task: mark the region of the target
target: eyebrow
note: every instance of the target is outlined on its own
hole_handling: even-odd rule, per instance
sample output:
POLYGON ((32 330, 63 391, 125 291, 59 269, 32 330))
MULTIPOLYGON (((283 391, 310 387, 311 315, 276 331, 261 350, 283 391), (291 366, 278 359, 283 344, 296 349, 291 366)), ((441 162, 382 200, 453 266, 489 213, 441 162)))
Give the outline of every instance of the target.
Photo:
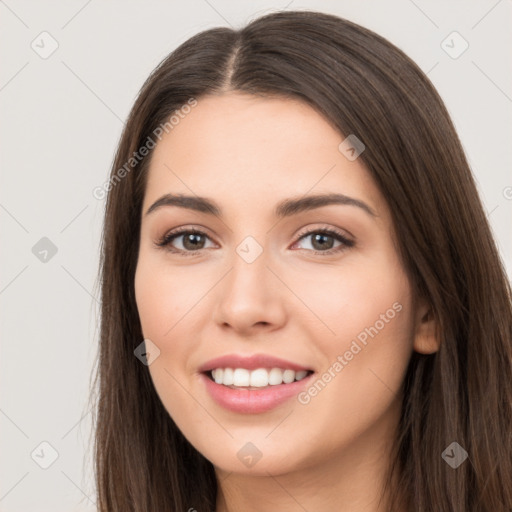
MULTIPOLYGON (((330 194, 324 194, 304 196, 299 198, 289 198, 278 203, 275 209, 274 213, 276 217, 281 218, 288 217, 299 213, 334 204, 358 207, 372 217, 378 216, 371 207, 361 200, 341 194, 332 193, 330 194)), ((175 206, 217 216, 222 218, 222 211, 215 201, 209 198, 197 196, 165 194, 153 203, 147 210, 145 216, 164 206, 175 206)))

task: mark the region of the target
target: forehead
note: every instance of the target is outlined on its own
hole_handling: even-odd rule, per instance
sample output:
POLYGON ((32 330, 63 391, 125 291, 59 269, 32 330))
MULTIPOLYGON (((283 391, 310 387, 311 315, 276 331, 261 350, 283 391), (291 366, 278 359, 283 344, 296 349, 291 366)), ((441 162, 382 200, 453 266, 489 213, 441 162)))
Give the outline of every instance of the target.
POLYGON ((248 201, 254 199, 276 202, 283 197, 320 193, 337 192, 365 199, 378 209, 382 199, 361 159, 350 161, 337 149, 345 137, 310 106, 297 100, 285 98, 265 98, 239 93, 228 93, 223 95, 204 97, 165 134, 155 148, 150 165, 145 200, 146 205, 164 193, 171 192, 220 197, 219 201, 248 201))
POLYGON ((219 96, 209 96, 199 99, 197 104, 163 137, 157 148, 156 153, 180 150, 185 151, 197 159, 226 155, 232 156, 239 155, 245 162, 245 168, 249 162, 249 156, 257 156, 258 160, 277 159, 285 154, 288 159, 293 159, 295 154, 313 151, 312 159, 320 148, 337 147, 336 141, 340 138, 339 134, 319 115, 309 106, 296 100, 280 98, 265 98, 239 93, 230 93, 219 96), (269 149, 280 150, 272 154, 269 149), (289 152, 294 148, 293 155, 289 152))

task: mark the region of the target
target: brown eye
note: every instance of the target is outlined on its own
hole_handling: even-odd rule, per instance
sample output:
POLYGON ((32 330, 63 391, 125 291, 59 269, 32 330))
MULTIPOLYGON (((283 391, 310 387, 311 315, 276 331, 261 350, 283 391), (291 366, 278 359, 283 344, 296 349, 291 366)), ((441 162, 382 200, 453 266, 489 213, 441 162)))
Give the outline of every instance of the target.
POLYGON ((300 236, 299 240, 295 245, 301 240, 310 238, 311 242, 311 246, 315 253, 321 253, 330 254, 339 252, 355 245, 354 241, 347 238, 341 233, 331 229, 323 229, 319 230, 310 231, 300 236), (334 244, 339 241, 339 245, 335 247, 334 244))
POLYGON ((204 239, 201 244, 201 239, 202 235, 195 233, 190 233, 183 235, 178 235, 183 237, 182 245, 188 250, 193 250, 202 249, 204 245, 204 239))
POLYGON ((205 248, 205 241, 210 238, 202 231, 191 229, 183 229, 174 231, 167 234, 155 244, 159 247, 164 247, 172 252, 196 254, 196 252, 205 248), (176 241, 181 244, 182 247, 175 247, 174 244, 176 241))

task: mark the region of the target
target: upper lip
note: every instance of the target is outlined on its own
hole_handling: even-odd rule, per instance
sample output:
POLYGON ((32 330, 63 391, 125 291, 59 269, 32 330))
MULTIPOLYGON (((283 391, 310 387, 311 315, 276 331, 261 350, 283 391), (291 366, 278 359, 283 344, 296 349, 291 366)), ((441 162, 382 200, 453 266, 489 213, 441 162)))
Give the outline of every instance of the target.
POLYGON ((218 368, 244 368, 250 370, 261 368, 272 368, 291 369, 297 371, 305 370, 306 371, 312 371, 311 369, 296 363, 269 355, 263 354, 255 354, 250 356, 246 356, 234 354, 228 354, 210 360, 201 365, 199 369, 200 372, 206 372, 218 368))

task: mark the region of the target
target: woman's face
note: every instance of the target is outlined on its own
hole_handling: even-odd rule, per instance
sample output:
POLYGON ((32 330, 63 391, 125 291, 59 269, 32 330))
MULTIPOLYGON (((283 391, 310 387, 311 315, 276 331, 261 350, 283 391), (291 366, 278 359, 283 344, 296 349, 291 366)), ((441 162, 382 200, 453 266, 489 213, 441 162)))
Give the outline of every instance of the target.
POLYGON ((143 206, 135 292, 144 338, 151 340, 149 372, 162 403, 186 438, 221 471, 256 474, 282 474, 342 458, 351 464, 361 460, 361 451, 377 454, 393 433, 399 413, 399 390, 413 349, 427 352, 418 334, 420 313, 412 309, 411 287, 392 240, 392 223, 387 205, 357 154, 341 144, 344 138, 326 120, 305 104, 289 99, 267 99, 231 92, 222 96, 203 97, 154 148, 143 206), (166 195, 191 197, 183 206, 162 202, 148 211, 153 204, 166 195), (312 200, 313 196, 339 195, 340 203, 312 200), (214 204, 218 212, 202 206, 204 199, 214 204), (156 245, 173 231, 166 247, 156 245), (215 383, 205 370, 215 370, 215 383))

